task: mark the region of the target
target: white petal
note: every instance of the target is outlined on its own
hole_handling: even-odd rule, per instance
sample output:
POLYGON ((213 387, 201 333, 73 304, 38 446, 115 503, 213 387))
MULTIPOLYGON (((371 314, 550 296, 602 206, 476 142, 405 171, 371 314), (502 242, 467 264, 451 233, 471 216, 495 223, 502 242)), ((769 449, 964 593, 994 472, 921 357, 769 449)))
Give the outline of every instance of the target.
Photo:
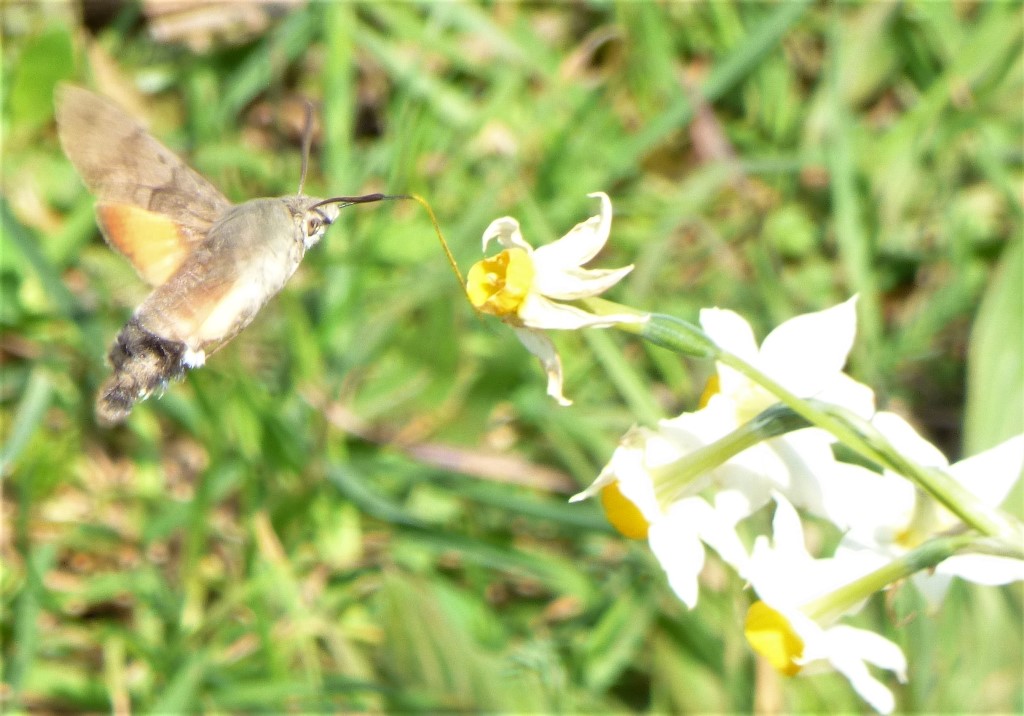
MULTIPOLYGON (((737 471, 731 469, 723 476, 719 470, 714 471, 716 483, 720 485, 714 496, 714 509, 724 524, 734 525, 751 515, 769 502, 772 494, 771 485, 765 484, 760 480, 751 480, 749 474, 744 477, 739 486, 734 485, 737 471)), ((731 462, 725 465, 731 466, 731 462)))
POLYGON ((772 523, 772 539, 776 550, 791 555, 791 559, 804 560, 811 560, 810 556, 806 549, 802 523, 794 507, 782 495, 777 495, 775 512, 772 523))
POLYGON ((818 429, 803 429, 778 438, 772 439, 741 453, 736 460, 745 462, 756 459, 751 465, 760 469, 764 485, 778 490, 795 506, 805 509, 811 509, 821 506, 824 493, 829 488, 830 477, 835 461, 832 451, 830 434, 818 429))
POLYGON ((587 195, 601 200, 601 212, 578 224, 563 237, 555 242, 536 249, 536 262, 563 269, 579 267, 594 258, 607 242, 609 235, 612 218, 612 209, 610 200, 606 194, 599 192, 587 195))
POLYGON ((811 397, 827 388, 841 371, 845 364, 856 334, 856 295, 846 302, 822 311, 797 316, 784 322, 772 331, 762 343, 760 351, 760 368, 799 397, 811 397))
POLYGON ((911 579, 914 584, 927 603, 927 611, 934 614, 943 603, 953 579, 952 575, 943 573, 922 571, 912 575, 911 579))
MULTIPOLYGON (((700 310, 699 319, 702 328, 715 344, 749 363, 756 365, 758 358, 758 348, 753 331, 749 323, 735 312, 725 309, 709 308, 700 310)), ((750 380, 733 369, 719 363, 717 369, 720 393, 729 397, 750 384, 750 380)))
POLYGON ((529 293, 518 310, 518 316, 527 327, 537 329, 550 329, 573 330, 588 327, 608 327, 621 323, 637 323, 649 320, 647 315, 622 314, 596 315, 572 306, 551 301, 537 294, 529 293))
POLYGON ((728 309, 710 308, 700 310, 699 317, 700 325, 708 336, 719 346, 728 351, 749 362, 755 361, 758 354, 758 349, 753 330, 748 322, 738 314, 728 309))
POLYGON ((947 458, 935 446, 918 434, 916 430, 903 418, 897 414, 885 411, 879 411, 871 420, 872 425, 879 430, 894 447, 908 457, 923 466, 945 468, 948 464, 947 458))
POLYGON ((935 570, 936 574, 944 574, 958 577, 979 584, 991 586, 997 586, 1006 584, 1016 581, 1024 581, 1024 560, 993 555, 973 554, 965 554, 951 557, 945 560, 937 566, 935 570))
POLYGON ((818 475, 821 489, 820 502, 816 504, 808 501, 802 505, 811 513, 829 520, 840 530, 854 530, 869 533, 873 540, 883 534, 889 539, 909 525, 917 497, 916 487, 910 481, 899 475, 889 472, 881 474, 860 466, 835 461, 830 469, 818 475))
POLYGON ((833 644, 842 645, 843 650, 848 653, 857 654, 860 659, 886 670, 894 672, 901 681, 906 680, 907 661, 901 649, 895 643, 876 633, 871 631, 840 624, 829 628, 826 632, 833 644))
POLYGON ((873 390, 866 385, 860 383, 844 373, 838 373, 824 389, 813 396, 818 400, 841 406, 851 411, 865 420, 871 419, 875 413, 875 398, 873 390))
POLYGON ((748 570, 750 558, 737 532, 735 524, 730 517, 722 514, 717 498, 714 509, 692 520, 698 531, 701 540, 717 552, 721 559, 735 569, 740 576, 745 576, 748 570))
MULTIPOLYGON (((666 518, 655 523, 651 526, 648 537, 652 551, 666 573, 671 587, 683 603, 691 609, 697 605, 699 591, 698 576, 703 567, 705 559, 705 550, 693 526, 684 518, 685 514, 692 511, 690 505, 681 505, 675 518, 666 518)), ((704 502, 699 498, 688 498, 685 502, 704 502)))
POLYGON ((556 400, 560 405, 567 406, 573 403, 562 394, 563 374, 560 358, 552 341, 545 335, 538 331, 521 328, 513 328, 514 332, 524 346, 534 355, 540 359, 548 379, 547 394, 556 400))
POLYGON ((496 238, 501 246, 507 248, 521 248, 529 253, 533 253, 532 247, 523 239, 518 221, 511 217, 501 217, 491 222, 483 233, 482 244, 483 251, 486 253, 489 243, 496 238))
POLYGON ((608 467, 619 480, 619 488, 623 496, 633 503, 650 525, 662 519, 664 514, 656 494, 653 479, 650 473, 652 452, 659 452, 663 442, 657 434, 643 427, 636 427, 627 432, 614 453, 608 467))
POLYGON ((614 286, 633 270, 632 265, 616 269, 597 269, 591 270, 575 268, 561 270, 551 270, 550 266, 544 264, 535 254, 534 264, 536 271, 534 279, 534 288, 540 293, 551 298, 563 300, 572 300, 599 295, 614 286))
POLYGON ((609 463, 589 486, 582 491, 570 497, 567 501, 571 503, 579 502, 597 495, 602 489, 613 482, 617 479, 614 473, 610 470, 611 464, 609 463))
POLYGON ((990 449, 952 465, 948 471, 959 483, 990 507, 996 507, 1000 505, 1021 476, 1024 465, 1024 435, 1018 435, 990 449))
POLYGON ((874 663, 882 662, 883 668, 897 671, 904 681, 905 659, 902 653, 896 645, 880 636, 868 631, 842 626, 836 626, 826 632, 826 637, 830 642, 829 662, 847 678, 856 692, 879 713, 888 714, 892 712, 895 706, 894 697, 890 690, 870 673, 864 660, 874 663))

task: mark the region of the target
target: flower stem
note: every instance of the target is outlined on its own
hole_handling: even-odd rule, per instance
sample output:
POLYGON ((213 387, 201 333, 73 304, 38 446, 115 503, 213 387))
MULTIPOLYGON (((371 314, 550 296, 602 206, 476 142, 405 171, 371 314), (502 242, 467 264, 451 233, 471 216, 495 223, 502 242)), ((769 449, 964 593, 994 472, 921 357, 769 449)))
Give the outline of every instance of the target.
POLYGON ((978 540, 977 535, 956 535, 935 538, 879 568, 803 606, 800 610, 819 623, 830 623, 845 613, 853 606, 886 587, 919 571, 931 568, 950 557, 975 544, 978 540))
POLYGON ((767 409, 753 419, 717 440, 687 453, 677 460, 649 470, 657 476, 653 481, 659 503, 666 507, 678 499, 694 481, 718 467, 745 450, 772 437, 810 426, 807 421, 786 406, 778 404, 767 409))
POLYGON ((717 345, 702 331, 696 326, 686 321, 672 316, 642 311, 596 297, 580 299, 580 303, 597 315, 629 314, 648 317, 647 321, 632 323, 620 323, 615 326, 622 331, 640 336, 648 341, 682 354, 702 358, 716 358, 720 351, 717 345))

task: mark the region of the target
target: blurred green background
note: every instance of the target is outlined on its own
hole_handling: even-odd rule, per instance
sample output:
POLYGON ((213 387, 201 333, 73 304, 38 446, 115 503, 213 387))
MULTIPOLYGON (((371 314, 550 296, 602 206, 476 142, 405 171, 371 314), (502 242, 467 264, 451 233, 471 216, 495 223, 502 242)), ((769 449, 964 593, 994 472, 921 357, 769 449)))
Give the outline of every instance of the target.
MULTIPOLYGON (((690 613, 675 599, 645 544, 616 536, 593 503, 568 506, 564 498, 593 479, 628 426, 693 409, 711 368, 607 330, 558 334, 574 406, 562 409, 545 396, 542 371, 503 324, 473 315, 447 265, 424 211, 412 202, 349 208, 256 322, 201 370, 138 407, 122 429, 99 429, 91 411, 110 342, 146 290, 125 261, 106 248, 95 227, 92 200, 59 148, 53 123, 52 86, 67 79, 111 95, 235 201, 296 191, 304 100, 314 101, 318 118, 308 193, 418 192, 430 200, 463 271, 480 256, 480 233, 493 217, 514 214, 534 245, 551 241, 597 209, 587 192, 606 190, 616 208, 611 241, 594 266, 637 265, 611 299, 693 320, 702 305, 741 311, 764 333, 783 319, 860 294, 860 336, 848 370, 877 389, 880 404, 907 414, 954 458, 987 447, 1024 428, 1022 199, 1024 75, 1022 6, 1014 3, 742 3, 334 3, 173 7, 154 3, 3 4, 3 128, 0 341, 3 702, 6 710, 154 712, 342 711, 677 712, 866 709, 840 677, 828 674, 786 681, 754 662, 740 632, 749 592, 713 559, 705 571, 700 605, 690 613)), ((957 585, 939 614, 927 614, 909 587, 877 598, 855 621, 898 641, 910 659, 910 684, 895 687, 904 711, 1022 711, 1022 589, 970 589, 957 585)), ((813 524, 826 548, 838 536, 813 524)))

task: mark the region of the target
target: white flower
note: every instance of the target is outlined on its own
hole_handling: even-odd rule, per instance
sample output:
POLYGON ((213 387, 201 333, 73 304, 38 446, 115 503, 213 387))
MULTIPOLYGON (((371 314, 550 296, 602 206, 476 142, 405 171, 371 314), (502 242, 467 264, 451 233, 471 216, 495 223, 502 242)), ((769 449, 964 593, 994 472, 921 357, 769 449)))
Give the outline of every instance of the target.
MULTIPOLYGON (((858 515, 837 551, 837 557, 848 552, 874 556, 879 565, 912 550, 932 537, 949 532, 964 525, 959 518, 932 498, 915 489, 910 483, 891 473, 873 478, 885 483, 885 497, 880 499, 874 497, 878 490, 871 491, 857 499, 858 515)), ((892 413, 880 412, 872 420, 873 425, 900 451, 923 466, 942 469, 985 506, 995 509, 1002 504, 1024 469, 1024 435, 1018 435, 986 451, 952 465, 936 447, 922 437, 902 418, 892 413)), ((1024 560, 992 555, 963 554, 950 557, 930 571, 914 574, 913 581, 934 609, 940 604, 953 577, 957 577, 983 585, 998 585, 1024 580, 1024 560)))
MULTIPOLYGON (((865 417, 873 413, 874 398, 870 389, 841 373, 856 335, 856 295, 842 304, 817 312, 800 315, 783 322, 766 337, 759 348, 749 323, 732 311, 717 308, 703 309, 700 313, 700 322, 705 332, 717 345, 747 362, 800 398, 813 398, 843 406, 865 417)), ((737 424, 745 422, 779 400, 769 391, 729 366, 718 363, 717 368, 718 389, 709 402, 727 402, 735 413, 737 424)))
MULTIPOLYGON (((779 401, 770 393, 729 367, 719 365, 717 388, 701 410, 658 422, 657 429, 634 429, 627 434, 596 481, 572 501, 600 494, 608 519, 624 536, 647 538, 678 597, 692 609, 698 599, 698 577, 705 560, 704 544, 713 547, 725 561, 742 574, 748 556, 736 533, 736 525, 769 502, 774 492, 781 492, 798 505, 846 530, 851 516, 849 495, 858 493, 874 474, 862 468, 838 462, 831 451, 832 435, 820 429, 804 429, 762 441, 738 453, 726 451, 722 443, 756 415, 779 401)), ((873 411, 873 393, 841 373, 855 332, 854 298, 834 308, 788 320, 770 334, 759 351, 748 323, 731 311, 710 308, 701 312, 702 327, 717 344, 741 356, 802 397, 832 398, 864 414, 873 411)))
POLYGON ((577 329, 587 327, 607 327, 622 323, 643 322, 647 317, 630 314, 596 315, 562 302, 596 296, 614 286, 632 270, 632 265, 617 269, 582 269, 582 265, 594 258, 608 240, 612 217, 610 197, 600 191, 587 195, 601 200, 601 212, 578 224, 562 238, 548 245, 535 249, 523 239, 518 222, 512 217, 497 218, 483 231, 483 249, 485 253, 492 239, 504 247, 499 254, 476 263, 468 273, 466 291, 472 305, 482 312, 497 316, 510 325, 524 346, 540 359, 548 377, 548 393, 562 405, 572 404, 562 393, 563 380, 561 362, 553 343, 541 330, 548 329, 577 329))
MULTIPOLYGON (((700 321, 703 329, 716 344, 747 362, 799 398, 810 398, 838 405, 868 419, 874 412, 874 396, 872 390, 842 372, 856 334, 856 295, 842 303, 821 311, 800 315, 785 321, 768 334, 758 348, 750 323, 732 311, 714 308, 701 310, 700 321)), ((777 490, 798 506, 831 521, 840 529, 847 529, 852 518, 850 496, 862 493, 865 482, 872 480, 869 471, 834 460, 831 448, 834 438, 822 429, 808 428, 768 440, 744 454, 746 461, 758 465, 764 478, 760 504, 767 503, 767 491, 777 490)), ((708 391, 707 410, 733 429, 779 401, 765 388, 729 366, 718 362, 715 389, 708 391)))
POLYGON ((706 544, 714 548, 725 561, 739 571, 743 571, 747 554, 736 532, 736 524, 751 513, 751 502, 741 489, 726 487, 718 490, 710 501, 695 494, 710 483, 713 473, 709 471, 689 475, 679 462, 714 439, 703 429, 711 424, 701 420, 699 413, 689 413, 670 421, 662 421, 657 431, 635 427, 624 436, 609 463, 591 486, 569 500, 573 502, 598 494, 610 523, 623 535, 637 539, 647 538, 652 550, 666 572, 671 587, 688 607, 694 608, 698 597, 698 576, 704 565, 706 544))
POLYGON ((782 673, 792 676, 823 661, 845 676, 859 695, 880 713, 891 713, 895 705, 891 691, 870 673, 868 663, 896 673, 901 682, 906 679, 906 660, 898 646, 874 632, 834 623, 843 613, 856 609, 860 605, 843 603, 845 596, 837 591, 873 570, 874 560, 844 559, 815 559, 806 551, 800 520, 794 508, 782 496, 778 496, 771 543, 762 535, 755 543, 746 575, 761 600, 751 606, 746 619, 745 633, 751 646, 782 673))

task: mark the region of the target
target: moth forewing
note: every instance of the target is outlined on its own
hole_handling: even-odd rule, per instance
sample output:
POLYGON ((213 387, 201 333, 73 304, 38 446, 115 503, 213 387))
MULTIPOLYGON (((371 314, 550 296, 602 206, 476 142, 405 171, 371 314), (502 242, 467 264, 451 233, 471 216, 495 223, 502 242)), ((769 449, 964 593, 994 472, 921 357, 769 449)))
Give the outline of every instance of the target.
POLYGON ((153 278, 166 278, 168 261, 180 263, 184 256, 204 240, 207 230, 231 204, 215 187, 149 134, 142 125, 109 100, 79 87, 62 84, 55 90, 56 118, 59 138, 64 150, 86 185, 98 200, 98 223, 109 244, 128 258, 147 282, 153 283, 153 278), (161 235, 157 248, 148 245, 154 229, 161 235), (140 230, 140 224, 145 224, 148 230, 140 230), (153 269, 153 264, 162 264, 161 268, 153 269))

